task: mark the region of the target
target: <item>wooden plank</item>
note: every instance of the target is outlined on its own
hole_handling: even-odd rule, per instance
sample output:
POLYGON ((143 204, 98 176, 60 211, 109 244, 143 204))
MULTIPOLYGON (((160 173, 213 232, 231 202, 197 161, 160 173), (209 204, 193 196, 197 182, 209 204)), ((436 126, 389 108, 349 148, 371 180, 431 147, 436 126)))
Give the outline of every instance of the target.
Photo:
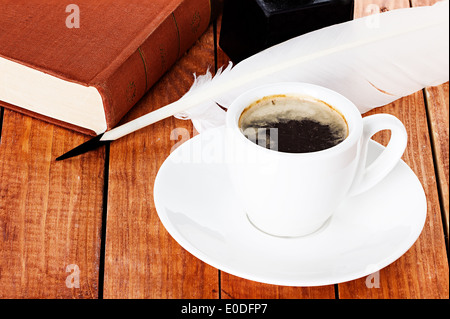
MULTIPOLYGON (((259 283, 234 276, 224 272, 221 272, 221 298, 226 299, 300 299, 333 299, 335 296, 335 290, 333 285, 321 287, 293 287, 279 286, 259 283)), ((229 59, 225 52, 218 47, 217 58, 219 67, 228 65, 229 59)), ((220 19, 218 22, 218 31, 220 34, 220 19)), ((220 39, 219 35, 216 39, 220 39)))
MULTIPOLYGON (((183 133, 181 138, 188 138, 193 136, 193 128, 190 121, 177 120, 172 117, 138 131, 112 143, 110 153, 105 270, 104 298, 218 298, 218 270, 200 261, 184 250, 167 232, 159 220, 153 201, 153 184, 159 168, 170 153, 172 147, 181 140, 179 135, 175 134, 175 140, 170 138, 172 133, 183 133)), ((130 113, 124 121, 130 120, 167 104, 181 97, 190 87, 193 82, 193 73, 202 74, 210 67, 214 69, 214 49, 212 26, 197 43, 155 86, 130 113)))
POLYGON ((429 6, 441 1, 443 0, 410 0, 411 4, 413 7, 424 6, 429 6))
MULTIPOLYGON (((425 88, 425 95, 427 102, 427 107, 435 160, 437 170, 438 184, 440 192, 440 197, 442 206, 444 213, 444 220, 446 228, 447 247, 449 243, 449 83, 435 87, 425 88)), ((412 6, 420 6, 433 5, 440 0, 412 0, 412 6)))
POLYGON ((281 286, 265 284, 244 279, 229 274, 221 271, 221 298, 226 299, 331 299, 335 298, 334 285, 315 287, 295 287, 281 286))
POLYGON ((438 184, 440 191, 442 206, 444 213, 444 220, 446 229, 447 241, 448 246, 449 234, 449 82, 445 84, 440 86, 427 88, 425 91, 426 95, 428 109, 428 113, 431 131, 431 135, 433 140, 433 149, 435 156, 435 161, 437 168, 438 184))
POLYGON ((97 298, 98 290, 99 260, 104 162, 104 151, 100 150, 64 162, 55 162, 54 159, 66 151, 85 141, 87 137, 5 109, 1 134, 0 158, 0 298, 97 298))
MULTIPOLYGON (((426 222, 424 229, 418 240, 407 253, 395 262, 374 275, 371 289, 366 284, 367 277, 339 285, 339 298, 449 298, 449 270, 444 240, 439 201, 433 163, 433 159, 424 100, 422 92, 420 91, 408 97, 399 100, 389 105, 368 112, 365 116, 380 113, 388 113, 397 116, 405 125, 408 131, 409 141, 403 159, 413 170, 423 185, 427 199, 428 210, 426 222)), ((389 10, 409 6, 409 1, 390 1, 369 0, 365 1, 358 1, 355 12, 359 16, 372 13, 367 8, 377 3, 382 10, 389 10)), ((376 134, 374 139, 383 144, 387 143, 389 136, 384 133, 376 134)))

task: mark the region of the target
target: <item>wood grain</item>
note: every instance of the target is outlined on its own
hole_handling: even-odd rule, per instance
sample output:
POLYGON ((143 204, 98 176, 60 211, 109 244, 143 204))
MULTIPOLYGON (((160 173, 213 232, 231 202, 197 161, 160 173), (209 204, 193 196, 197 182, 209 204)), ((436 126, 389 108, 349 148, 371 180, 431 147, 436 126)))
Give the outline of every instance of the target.
POLYGON ((86 137, 54 126, 11 111, 5 110, 1 135, 0 158, 0 298, 97 298, 98 292, 99 257, 101 225, 104 152, 99 150, 69 161, 55 162, 54 158, 87 139, 86 137), (67 288, 66 281, 69 275, 74 277, 72 282, 73 288, 67 288), (74 286, 78 282, 75 277, 79 277, 79 287, 74 286))
MULTIPOLYGON (((409 141, 403 159, 412 169, 418 177, 422 184, 426 193, 428 209, 426 223, 420 237, 408 252, 395 262, 375 275, 378 284, 371 288, 367 287, 365 278, 353 281, 339 285, 339 298, 449 298, 448 286, 449 280, 448 267, 440 208, 433 162, 432 149, 428 132, 428 125, 423 93, 420 91, 408 97, 398 100, 391 104, 368 112, 365 116, 380 113, 387 113, 395 115, 404 123, 408 133, 409 141)), ((381 1, 370 0, 357 2, 355 13, 360 16, 370 13, 366 9, 369 4, 378 4, 382 11, 409 6, 409 1, 381 1)), ((374 139, 383 144, 387 144, 389 137, 386 133, 376 135, 374 139)))
MULTIPOLYGON (((176 133, 175 140, 171 139, 171 134, 176 128, 188 138, 193 135, 193 129, 190 121, 177 120, 171 117, 127 136, 111 144, 110 155, 105 271, 104 298, 218 298, 218 271, 197 259, 183 249, 167 232, 159 220, 153 201, 153 184, 159 168, 170 153, 171 148, 178 142, 180 137, 176 133)), ((193 82, 193 73, 202 74, 209 67, 214 68, 214 51, 212 26, 197 43, 156 85, 131 112, 124 121, 128 121, 136 117, 163 106, 179 98, 189 89, 193 82)))

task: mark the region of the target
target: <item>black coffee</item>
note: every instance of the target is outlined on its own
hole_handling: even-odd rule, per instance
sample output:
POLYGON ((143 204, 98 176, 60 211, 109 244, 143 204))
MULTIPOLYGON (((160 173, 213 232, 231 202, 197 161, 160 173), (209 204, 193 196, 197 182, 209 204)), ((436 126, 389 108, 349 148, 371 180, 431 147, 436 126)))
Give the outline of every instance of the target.
POLYGON ((259 145, 270 149, 282 152, 295 153, 305 153, 318 151, 330 148, 342 142, 348 136, 348 126, 343 116, 333 108, 324 102, 305 96, 274 95, 262 99, 252 104, 244 110, 239 120, 239 126, 244 135, 250 140, 259 145))

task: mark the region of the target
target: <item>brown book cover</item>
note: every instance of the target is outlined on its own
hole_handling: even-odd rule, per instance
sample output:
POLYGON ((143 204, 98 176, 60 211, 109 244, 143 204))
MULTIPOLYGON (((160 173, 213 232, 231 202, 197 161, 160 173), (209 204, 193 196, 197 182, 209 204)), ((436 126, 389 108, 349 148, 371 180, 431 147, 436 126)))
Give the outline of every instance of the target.
POLYGON ((20 111, 33 116, 86 133, 97 134, 104 130, 112 128, 145 93, 206 30, 211 20, 211 0, 123 0, 105 1, 77 0, 75 7, 72 1, 50 0, 43 1, 29 0, 2 0, 0 15, 0 102, 2 106, 20 111), (84 121, 82 116, 88 116, 97 94, 104 114, 105 127, 94 129, 77 124, 84 121), (72 113, 65 110, 78 105, 84 106, 72 116, 81 120, 66 120, 72 113), (66 91, 72 93, 67 95, 71 101, 66 104, 63 99, 66 91), (70 84, 84 89, 75 94, 70 84), (86 92, 95 97, 83 99, 86 92), (63 82, 50 82, 56 79, 63 82), (87 88, 96 90, 87 92, 87 88))

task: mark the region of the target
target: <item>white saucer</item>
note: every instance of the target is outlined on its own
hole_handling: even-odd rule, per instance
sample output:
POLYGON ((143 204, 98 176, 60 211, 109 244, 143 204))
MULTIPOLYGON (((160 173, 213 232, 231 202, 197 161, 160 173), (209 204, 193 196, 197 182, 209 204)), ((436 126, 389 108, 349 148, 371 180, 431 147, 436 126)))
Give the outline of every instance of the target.
MULTIPOLYGON (((425 194, 419 180, 402 160, 382 182, 364 194, 347 199, 322 229, 311 235, 297 238, 279 238, 263 233, 250 224, 233 190, 224 161, 223 143, 224 127, 207 131, 186 142, 174 151, 162 165, 155 180, 154 197, 157 212, 163 224, 172 237, 185 249, 201 260, 216 268, 240 277, 264 283, 289 286, 314 286, 335 284, 367 276, 390 264, 404 254, 413 244, 420 234, 424 225, 427 211, 425 194)), ((368 158, 373 159, 383 150, 383 146, 371 141, 368 158)))

